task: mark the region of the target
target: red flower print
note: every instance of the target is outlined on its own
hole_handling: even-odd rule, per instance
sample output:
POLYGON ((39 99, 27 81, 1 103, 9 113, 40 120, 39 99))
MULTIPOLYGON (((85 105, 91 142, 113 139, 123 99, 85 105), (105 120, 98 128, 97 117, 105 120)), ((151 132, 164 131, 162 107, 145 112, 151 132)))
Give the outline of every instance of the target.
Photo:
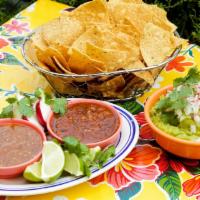
POLYGON ((179 173, 184 169, 188 171, 189 167, 195 167, 199 165, 199 161, 195 160, 191 160, 178 158, 170 154, 170 155, 166 153, 163 152, 160 157, 160 159, 156 161, 156 163, 158 166, 160 171, 163 172, 167 170, 170 167, 175 171, 178 173, 179 173))
POLYGON ((195 195, 200 194, 200 175, 198 175, 188 180, 183 183, 183 190, 186 194, 189 197, 195 195))
POLYGON ((154 139, 153 135, 153 131, 149 125, 148 124, 145 118, 144 113, 145 112, 140 112, 140 113, 134 116, 138 123, 139 123, 140 127, 140 138, 142 139, 146 139, 150 140, 154 139))
POLYGON ((179 72, 181 72, 185 71, 184 65, 185 66, 191 66, 194 64, 191 62, 181 62, 185 60, 185 56, 177 56, 176 58, 169 63, 167 65, 165 69, 166 71, 170 71, 174 69, 175 70, 179 72))
POLYGON ((146 139, 150 140, 154 139, 153 132, 152 128, 148 125, 150 124, 147 124, 143 125, 140 129, 140 138, 142 139, 146 139))
POLYGON ((172 168, 172 169, 178 173, 182 171, 184 168, 183 164, 179 161, 177 160, 169 160, 169 164, 172 168))
POLYGON ((170 167, 175 171, 178 173, 182 171, 184 168, 183 164, 171 155, 170 154, 170 158, 167 154, 163 153, 162 154, 160 158, 156 163, 159 167, 160 171, 163 172, 165 171, 170 167))
POLYGON ((144 166, 144 167, 152 164, 152 160, 158 160, 160 157, 160 150, 156 148, 149 145, 139 145, 131 151, 129 155, 123 160, 128 163, 130 164, 128 165, 135 166, 144 166))
POLYGON ((158 166, 160 171, 163 172, 167 170, 169 166, 168 158, 166 154, 162 153, 159 160, 156 161, 156 163, 158 166))
POLYGON ((160 174, 156 165, 152 165, 144 168, 137 167, 133 167, 131 170, 124 168, 126 169, 123 169, 125 173, 126 174, 130 177, 131 177, 133 181, 151 180, 154 180, 159 174, 160 176, 160 174))
POLYGON ((134 115, 135 118, 139 124, 141 126, 145 124, 147 124, 147 122, 144 115, 144 112, 141 112, 136 115, 134 115))
POLYGON ((160 174, 158 167, 155 164, 156 160, 158 160, 160 156, 161 151, 157 148, 154 147, 150 145, 137 145, 126 158, 114 167, 98 177, 95 178, 90 181, 92 184, 96 184, 102 181, 102 179, 107 182, 111 185, 117 190, 118 190, 125 187, 129 185, 133 182, 135 181, 150 180, 155 180, 160 174))
POLYGON ((20 22, 16 20, 12 20, 11 23, 12 24, 6 24, 2 25, 7 29, 8 32, 12 32, 14 31, 18 33, 19 34, 24 33, 22 32, 27 32, 29 31, 28 27, 27 29, 28 23, 20 23, 20 22))
POLYGON ((105 174, 102 174, 90 180, 90 182, 94 185, 95 185, 99 183, 104 181, 105 179, 105 174))
POLYGON ((113 168, 106 173, 106 178, 107 182, 113 186, 114 188, 119 189, 123 187, 121 186, 125 187, 129 185, 130 181, 126 176, 125 177, 122 170, 122 166, 123 165, 119 164, 113 168))
POLYGON ((8 41, 2 38, 0 38, 0 49, 8 45, 10 43, 8 41))

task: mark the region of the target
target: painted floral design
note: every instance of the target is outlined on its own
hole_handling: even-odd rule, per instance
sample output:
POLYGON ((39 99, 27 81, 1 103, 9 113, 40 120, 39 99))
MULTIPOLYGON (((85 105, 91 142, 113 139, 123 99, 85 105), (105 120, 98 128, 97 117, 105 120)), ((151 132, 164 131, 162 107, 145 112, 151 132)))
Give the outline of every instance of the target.
MULTIPOLYGON (((188 180, 183 183, 183 190, 186 194, 189 198, 190 197, 194 195, 198 195, 200 194, 200 175, 198 175, 188 180)), ((199 199, 199 195, 198 197, 197 199, 199 199)))
POLYGON ((16 20, 12 20, 10 24, 5 24, 3 25, 6 29, 8 32, 14 32, 14 31, 18 33, 18 34, 22 34, 23 32, 27 32, 29 31, 28 24, 29 23, 21 23, 20 21, 16 20))
POLYGON ((6 39, 2 38, 0 38, 0 49, 9 45, 9 43, 6 39))
POLYGON ((185 71, 185 68, 183 68, 187 66, 191 66, 194 64, 191 62, 182 62, 186 60, 186 57, 184 56, 177 56, 176 58, 169 63, 168 64, 165 69, 166 71, 170 71, 174 69, 175 70, 179 72, 181 72, 185 71))
POLYGON ((115 190, 118 190, 123 188, 126 187, 132 183, 137 181, 150 180, 155 180, 160 174, 158 168, 155 164, 156 160, 158 160, 160 156, 161 151, 157 148, 150 145, 137 145, 126 158, 117 165, 103 174, 91 180, 91 184, 96 184, 103 181, 107 181, 109 184, 113 186, 115 190))
POLYGON ((158 165, 161 172, 164 172, 170 168, 174 171, 178 173, 182 172, 184 170, 191 172, 191 167, 197 167, 200 163, 198 160, 191 160, 178 157, 174 156, 170 154, 166 153, 163 152, 160 158, 156 163, 158 165))
MULTIPOLYGON (((165 175, 169 173, 169 172, 174 174, 170 177, 166 177, 171 180, 176 180, 173 182, 175 183, 170 186, 171 190, 176 188, 176 192, 178 189, 179 191, 180 192, 175 194, 175 198, 179 197, 181 189, 181 181, 178 174, 185 170, 186 171, 191 174, 200 174, 200 161, 196 160, 191 160, 178 157, 175 156, 165 152, 163 152, 159 160, 155 161, 158 166, 161 173, 161 179, 163 174, 165 175), (178 187, 176 186, 179 185, 178 187)), ((200 175, 198 175, 186 181, 182 184, 183 190, 186 194, 189 197, 195 195, 199 195, 200 193, 200 175)), ((168 192, 169 196, 170 196, 172 192, 167 188, 163 188, 168 192)), ((164 182, 163 179, 162 182, 164 182)))
POLYGON ((154 139, 153 135, 153 131, 147 122, 144 115, 144 112, 141 112, 134 116, 136 119, 140 126, 140 138, 143 139, 150 140, 154 139))

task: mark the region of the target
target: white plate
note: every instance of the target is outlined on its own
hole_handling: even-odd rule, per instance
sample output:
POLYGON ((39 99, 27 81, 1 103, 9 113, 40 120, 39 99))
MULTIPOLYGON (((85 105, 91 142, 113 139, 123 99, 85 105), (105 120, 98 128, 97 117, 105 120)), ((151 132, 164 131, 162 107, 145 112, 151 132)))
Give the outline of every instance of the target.
POLYGON ((13 179, 0 179, 0 195, 11 196, 18 196, 33 195, 52 192, 55 191, 71 187, 77 185, 95 177, 105 172, 113 167, 127 156, 135 146, 138 140, 139 136, 139 129, 138 124, 132 114, 120 107, 112 104, 120 113, 122 117, 123 121, 121 134, 116 146, 116 155, 105 164, 101 170, 96 168, 92 169, 92 174, 90 178, 84 177, 73 177, 69 176, 60 178, 55 182, 48 184, 43 183, 41 184, 32 184, 25 182, 23 178, 21 177, 13 179))

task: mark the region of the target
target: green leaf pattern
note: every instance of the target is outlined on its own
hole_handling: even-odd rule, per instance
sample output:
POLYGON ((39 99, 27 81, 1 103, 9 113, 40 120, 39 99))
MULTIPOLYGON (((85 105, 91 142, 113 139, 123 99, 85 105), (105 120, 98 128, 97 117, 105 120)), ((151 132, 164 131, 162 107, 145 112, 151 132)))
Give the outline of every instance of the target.
POLYGON ((170 171, 165 171, 164 173, 160 175, 156 181, 160 187, 164 189, 168 194, 171 200, 177 200, 179 198, 181 191, 181 182, 179 176, 175 171, 169 170, 170 171))
POLYGON ((30 70, 21 62, 13 55, 9 53, 5 52, 4 52, 0 54, 4 55, 2 56, 4 57, 0 59, 0 64, 9 65, 18 65, 22 67, 23 69, 30 70))

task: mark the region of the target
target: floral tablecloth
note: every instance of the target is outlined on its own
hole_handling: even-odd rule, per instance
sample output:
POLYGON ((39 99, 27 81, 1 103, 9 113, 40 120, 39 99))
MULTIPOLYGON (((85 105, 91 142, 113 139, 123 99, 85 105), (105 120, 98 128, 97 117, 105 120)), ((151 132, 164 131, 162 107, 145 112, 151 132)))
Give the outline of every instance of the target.
MULTIPOLYGON (((152 136, 152 132, 144 118, 143 109, 143 104, 146 98, 154 91, 163 86, 170 84, 175 77, 184 76, 190 67, 195 66, 200 66, 200 48, 195 45, 190 45, 185 48, 175 60, 168 64, 157 79, 152 89, 140 98, 136 102, 132 101, 127 102, 121 105, 132 113, 138 121, 140 125, 140 138, 137 145, 127 157, 116 166, 93 180, 71 188, 56 192, 42 195, 23 197, 0 197, 0 200, 5 198, 8 200, 34 200, 38 199, 45 200, 91 200, 96 199, 109 200, 120 199, 122 200, 135 199, 145 200, 154 199, 162 200, 167 199, 200 199, 200 161, 196 160, 189 160, 176 157, 164 151, 157 145, 152 136)), ((12 19, 0 27, 0 110, 5 104, 5 97, 14 93, 17 89, 26 92, 31 93, 38 87, 42 87, 50 90, 47 82, 32 68, 23 60, 21 53, 21 46, 25 35, 38 26, 57 16, 67 6, 50 0, 39 0, 17 15, 12 19)))

